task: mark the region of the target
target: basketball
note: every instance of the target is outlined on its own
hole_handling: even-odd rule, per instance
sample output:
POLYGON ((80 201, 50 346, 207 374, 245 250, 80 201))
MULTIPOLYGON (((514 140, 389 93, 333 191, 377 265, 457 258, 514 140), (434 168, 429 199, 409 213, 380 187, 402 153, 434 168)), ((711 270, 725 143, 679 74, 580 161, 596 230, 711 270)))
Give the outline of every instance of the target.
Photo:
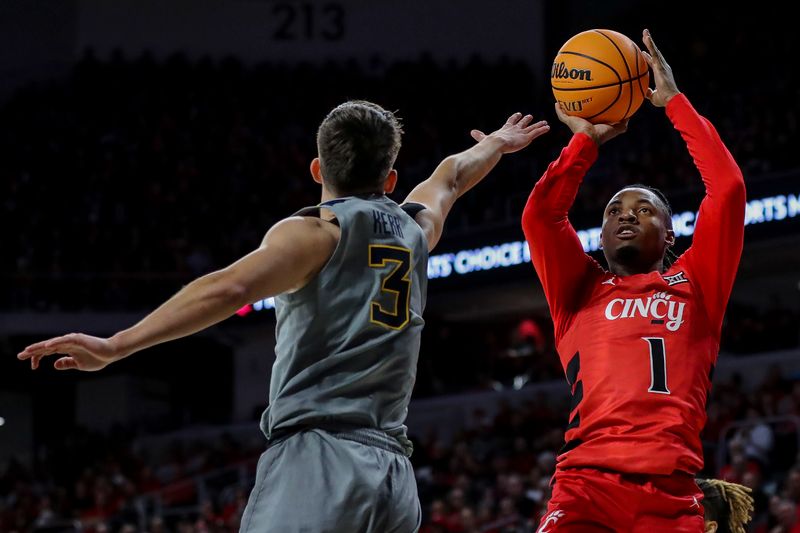
POLYGON ((618 32, 605 29, 592 29, 575 35, 566 42, 557 53, 551 69, 551 86, 555 97, 567 114, 584 118, 593 123, 615 123, 632 116, 642 104, 649 82, 649 67, 639 47, 628 37, 618 32))

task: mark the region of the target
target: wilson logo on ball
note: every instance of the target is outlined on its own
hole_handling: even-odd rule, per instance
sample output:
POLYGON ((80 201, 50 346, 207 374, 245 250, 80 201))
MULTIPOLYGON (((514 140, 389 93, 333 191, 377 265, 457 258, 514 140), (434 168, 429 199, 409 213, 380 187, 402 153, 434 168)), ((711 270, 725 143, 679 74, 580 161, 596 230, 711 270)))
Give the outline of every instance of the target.
POLYGON ((593 81, 590 69, 585 69, 567 68, 564 62, 554 62, 551 71, 551 79, 566 79, 588 81, 593 81))

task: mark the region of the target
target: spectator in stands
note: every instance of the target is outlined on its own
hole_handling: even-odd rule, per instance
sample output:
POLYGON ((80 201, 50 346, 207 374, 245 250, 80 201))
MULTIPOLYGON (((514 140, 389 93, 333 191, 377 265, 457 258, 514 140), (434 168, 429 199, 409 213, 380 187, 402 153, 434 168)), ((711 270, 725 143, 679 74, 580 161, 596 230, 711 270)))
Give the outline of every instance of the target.
POLYGON ((742 426, 736 432, 732 438, 731 445, 739 448, 747 460, 752 460, 756 461, 762 470, 769 466, 769 455, 772 449, 774 443, 774 439, 772 430, 768 424, 764 422, 762 417, 756 407, 751 406, 747 409, 745 421, 746 425, 742 426))

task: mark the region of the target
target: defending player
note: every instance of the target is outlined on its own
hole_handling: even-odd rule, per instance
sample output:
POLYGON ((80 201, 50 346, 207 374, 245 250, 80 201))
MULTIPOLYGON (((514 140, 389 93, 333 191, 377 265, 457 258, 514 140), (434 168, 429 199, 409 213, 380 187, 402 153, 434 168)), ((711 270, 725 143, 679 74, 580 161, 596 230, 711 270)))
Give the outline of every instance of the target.
POLYGON ((565 445, 559 455, 552 496, 539 530, 543 532, 703 532, 702 495, 693 478, 703 465, 700 433, 706 419, 705 406, 718 349, 723 315, 735 277, 743 243, 745 188, 740 170, 708 120, 699 115, 677 88, 670 68, 645 29, 643 37, 656 88, 646 95, 656 107, 666 107, 666 114, 685 142, 706 187, 690 248, 671 266, 664 264, 665 253, 674 243, 669 204, 660 192, 641 186, 626 187, 612 197, 604 211, 601 244, 610 269, 606 270, 586 254, 567 216, 583 177, 598 155, 598 146, 626 130, 627 123, 594 125, 556 109, 559 117, 575 135, 537 183, 524 210, 522 224, 554 322, 557 347, 573 397, 565 445))
POLYGON ((277 321, 276 357, 270 385, 269 404, 260 424, 270 443, 259 462, 256 481, 242 519, 241 530, 259 532, 409 532, 418 529, 421 517, 414 474, 408 457, 412 451, 404 423, 415 377, 426 294, 428 252, 440 238, 445 219, 456 199, 477 184, 504 155, 521 149, 550 128, 518 113, 490 136, 473 129, 476 146, 445 159, 428 179, 415 187, 402 207, 384 195, 393 191, 398 176, 393 167, 400 146, 401 128, 396 116, 373 103, 354 101, 335 107, 321 124, 317 137, 319 156, 311 162, 311 175, 322 187, 322 203, 277 223, 267 233, 260 248, 226 268, 195 280, 138 324, 107 339, 75 333, 31 345, 18 355, 36 368, 43 357, 56 353, 67 354, 54 362, 57 369, 96 370, 150 346, 195 333, 229 317, 244 305, 276 294, 277 321))

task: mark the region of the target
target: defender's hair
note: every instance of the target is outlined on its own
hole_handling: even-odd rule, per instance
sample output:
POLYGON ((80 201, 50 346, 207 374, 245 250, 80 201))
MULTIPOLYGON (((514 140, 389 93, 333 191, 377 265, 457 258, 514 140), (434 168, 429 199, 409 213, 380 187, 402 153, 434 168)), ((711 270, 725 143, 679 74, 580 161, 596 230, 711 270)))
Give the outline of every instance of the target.
POLYGON ((402 128, 400 120, 391 112, 376 104, 365 101, 356 100, 343 103, 332 110, 321 123, 317 133, 317 144, 321 167, 321 171, 326 183, 338 194, 350 194, 370 192, 382 192, 383 181, 394 165, 401 143, 402 128))
POLYGON ((746 533, 745 525, 751 520, 754 509, 754 500, 750 494, 751 489, 742 485, 715 479, 696 479, 697 483, 704 495, 703 503, 706 520, 717 521, 719 533, 746 533))

